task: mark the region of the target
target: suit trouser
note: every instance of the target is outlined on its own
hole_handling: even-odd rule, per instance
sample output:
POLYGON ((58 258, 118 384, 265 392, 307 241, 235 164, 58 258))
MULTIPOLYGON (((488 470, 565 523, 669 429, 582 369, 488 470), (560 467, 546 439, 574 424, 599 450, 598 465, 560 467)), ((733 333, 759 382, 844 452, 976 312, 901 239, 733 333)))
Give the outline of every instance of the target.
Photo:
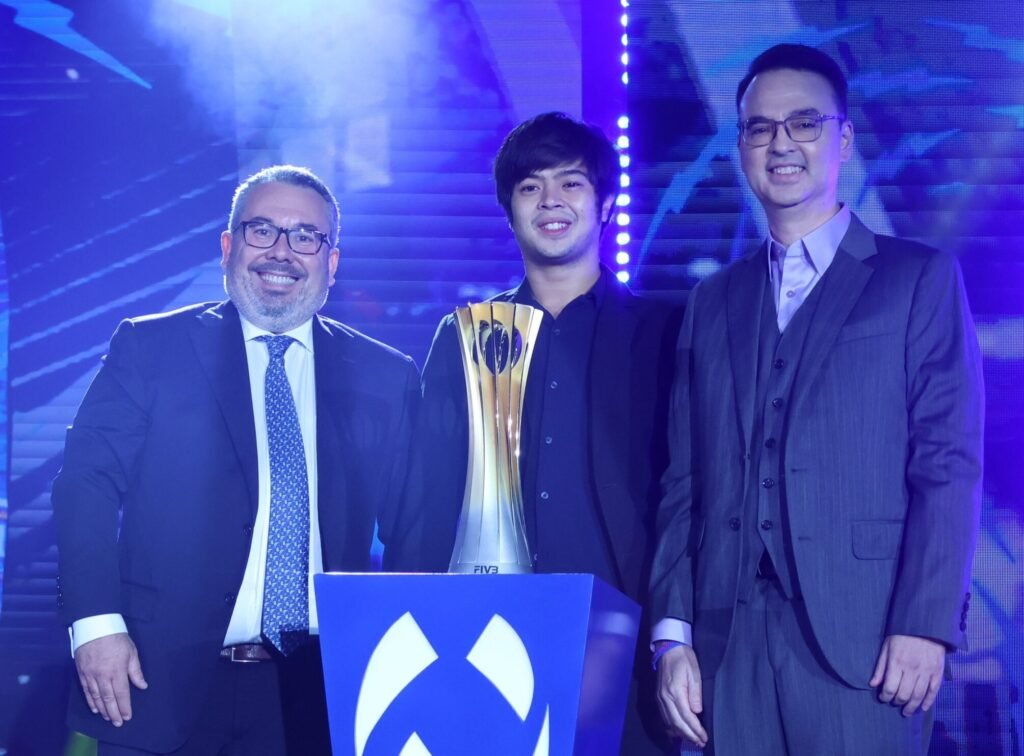
MULTIPOLYGON (((318 643, 313 642, 297 650, 285 660, 248 663, 220 659, 208 689, 196 693, 205 696, 199 719, 185 744, 168 756, 330 756, 326 704, 318 643)), ((100 743, 97 756, 152 756, 153 752, 100 743)))
MULTIPOLYGON (((710 752, 718 756, 782 755, 841 756, 922 756, 927 752, 935 710, 903 718, 900 707, 878 702, 876 690, 851 688, 832 672, 814 641, 802 599, 788 600, 774 578, 758 578, 748 601, 737 605, 732 633, 723 662, 712 680, 704 680, 704 701, 711 704, 711 711, 706 711, 704 721, 711 723, 710 752)), ((866 675, 872 672, 875 660, 866 660, 866 675)))

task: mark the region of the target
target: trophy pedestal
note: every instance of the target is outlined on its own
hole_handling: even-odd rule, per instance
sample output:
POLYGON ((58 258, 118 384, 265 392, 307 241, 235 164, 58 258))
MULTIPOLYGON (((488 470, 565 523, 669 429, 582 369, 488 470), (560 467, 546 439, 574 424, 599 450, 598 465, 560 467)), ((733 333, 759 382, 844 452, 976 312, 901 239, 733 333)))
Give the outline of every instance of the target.
POLYGON ((370 756, 387 754, 451 756, 461 754, 618 754, 641 611, 636 604, 592 575, 475 575, 325 574, 314 577, 333 752, 370 756))

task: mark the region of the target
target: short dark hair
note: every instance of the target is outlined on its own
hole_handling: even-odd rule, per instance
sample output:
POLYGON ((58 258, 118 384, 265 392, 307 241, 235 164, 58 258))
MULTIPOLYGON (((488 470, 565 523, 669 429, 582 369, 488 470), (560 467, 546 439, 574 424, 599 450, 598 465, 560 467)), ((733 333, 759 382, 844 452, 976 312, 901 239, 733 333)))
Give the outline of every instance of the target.
POLYGON ((307 168, 290 165, 275 165, 263 169, 250 176, 235 189, 228 221, 228 231, 234 231, 238 222, 238 217, 244 209, 246 199, 253 188, 259 185, 278 182, 311 189, 318 193, 329 206, 331 214, 331 227, 329 231, 329 238, 332 248, 337 246, 340 215, 337 201, 325 182, 307 168))
POLYGON ((800 44, 777 44, 763 52, 752 61, 745 75, 738 85, 736 95, 736 106, 738 111, 743 96, 755 76, 768 71, 787 69, 813 72, 825 78, 832 87, 840 115, 845 118, 847 114, 847 104, 848 84, 845 76, 835 60, 825 53, 813 47, 800 44))
POLYGON ((618 194, 619 157, 615 148, 599 127, 575 120, 562 112, 548 112, 527 120, 511 131, 505 139, 495 159, 494 166, 497 198, 510 222, 512 220, 511 199, 515 185, 535 172, 580 161, 596 191, 598 207, 602 207, 607 199, 618 194))

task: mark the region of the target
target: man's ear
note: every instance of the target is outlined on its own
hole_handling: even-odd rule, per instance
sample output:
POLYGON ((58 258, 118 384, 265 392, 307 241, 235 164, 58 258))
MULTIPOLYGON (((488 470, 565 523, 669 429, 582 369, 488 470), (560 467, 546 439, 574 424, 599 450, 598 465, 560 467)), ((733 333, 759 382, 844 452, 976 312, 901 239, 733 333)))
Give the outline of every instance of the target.
POLYGON ((854 141, 854 128, 851 120, 847 120, 842 123, 840 134, 840 157, 842 162, 847 162, 853 155, 854 141))
POLYGON ((333 286, 335 282, 335 276, 340 256, 340 249, 337 247, 331 249, 328 255, 328 286, 333 286))
POLYGON ((600 221, 603 226, 605 224, 610 220, 616 198, 614 195, 606 198, 600 209, 600 221))
POLYGON ((220 243, 222 255, 221 263, 221 267, 225 268, 229 259, 231 251, 232 233, 226 229, 220 236, 220 243))

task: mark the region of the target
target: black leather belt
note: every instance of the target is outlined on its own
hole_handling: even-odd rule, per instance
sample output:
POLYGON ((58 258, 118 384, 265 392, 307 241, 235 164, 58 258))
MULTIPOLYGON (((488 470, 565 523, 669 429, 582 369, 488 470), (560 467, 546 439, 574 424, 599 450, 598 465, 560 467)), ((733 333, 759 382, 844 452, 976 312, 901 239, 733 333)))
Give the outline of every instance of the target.
POLYGON ((265 646, 261 644, 239 644, 223 648, 220 653, 220 657, 232 662, 243 663, 257 663, 273 661, 274 657, 273 653, 265 646))

